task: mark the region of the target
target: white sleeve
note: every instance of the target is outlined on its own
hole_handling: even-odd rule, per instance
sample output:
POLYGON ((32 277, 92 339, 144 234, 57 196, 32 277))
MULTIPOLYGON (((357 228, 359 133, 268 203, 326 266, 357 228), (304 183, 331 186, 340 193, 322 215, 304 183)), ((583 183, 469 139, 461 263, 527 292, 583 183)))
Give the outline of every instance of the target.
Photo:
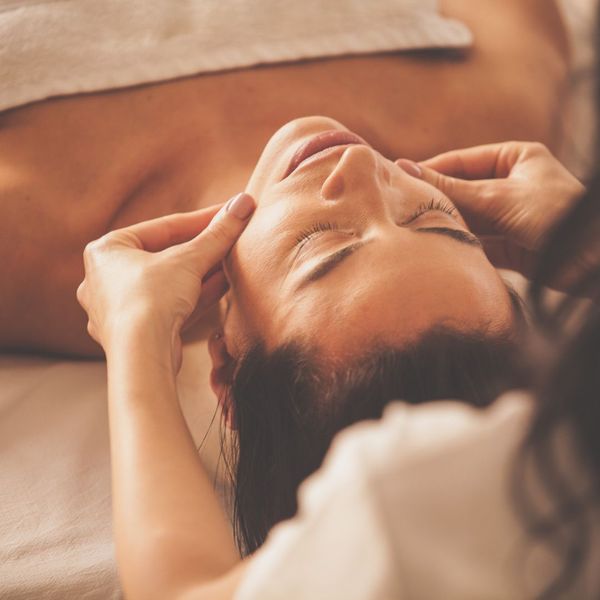
POLYGON ((520 579, 514 577, 512 557, 514 542, 522 537, 522 528, 506 495, 507 478, 530 420, 533 403, 526 394, 513 392, 483 411, 455 402, 438 402, 414 408, 400 402, 390 404, 381 421, 356 424, 337 436, 322 468, 300 487, 298 516, 275 527, 262 548, 254 556, 238 591, 237 600, 334 600, 378 600, 392 598, 508 598, 523 597, 520 579))
POLYGON ((391 588, 397 583, 397 566, 393 562, 393 554, 388 546, 385 524, 372 486, 368 484, 368 468, 361 445, 342 435, 329 455, 322 469, 301 485, 299 492, 299 511, 294 519, 280 524, 273 529, 263 547, 257 551, 236 596, 236 600, 292 600, 296 599, 327 600, 338 598, 349 600, 378 600, 382 598, 399 597, 399 590, 391 588))

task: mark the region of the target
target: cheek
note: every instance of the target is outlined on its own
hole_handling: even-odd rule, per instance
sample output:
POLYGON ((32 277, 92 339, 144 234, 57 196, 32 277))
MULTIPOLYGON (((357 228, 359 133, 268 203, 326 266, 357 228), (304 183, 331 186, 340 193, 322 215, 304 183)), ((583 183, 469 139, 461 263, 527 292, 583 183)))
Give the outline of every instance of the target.
POLYGON ((259 164, 253 172, 247 184, 245 191, 254 197, 258 201, 262 200, 267 183, 266 170, 260 168, 259 164))
POLYGON ((270 142, 263 152, 250 177, 245 190, 257 199, 261 199, 265 192, 283 174, 285 166, 282 158, 285 154, 285 149, 278 144, 273 144, 270 142))

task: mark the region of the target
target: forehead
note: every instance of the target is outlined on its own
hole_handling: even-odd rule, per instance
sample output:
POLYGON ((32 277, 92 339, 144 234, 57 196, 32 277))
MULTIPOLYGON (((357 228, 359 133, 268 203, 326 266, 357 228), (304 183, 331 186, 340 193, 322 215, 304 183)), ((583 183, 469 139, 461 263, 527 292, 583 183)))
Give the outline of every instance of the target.
POLYGON ((503 282, 481 252, 449 240, 408 232, 404 243, 374 243, 361 249, 325 278, 296 293, 289 289, 276 298, 264 298, 260 334, 268 348, 274 348, 288 341, 299 340, 319 347, 323 352, 337 357, 354 354, 372 339, 398 344, 407 343, 433 326, 443 325, 465 331, 504 330, 511 321, 510 302, 503 282))

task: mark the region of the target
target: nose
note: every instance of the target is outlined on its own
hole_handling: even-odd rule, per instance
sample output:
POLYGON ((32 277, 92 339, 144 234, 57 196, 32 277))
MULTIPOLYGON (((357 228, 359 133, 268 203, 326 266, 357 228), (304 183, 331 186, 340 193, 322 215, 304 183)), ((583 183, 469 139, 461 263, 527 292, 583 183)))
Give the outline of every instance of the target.
POLYGON ((384 183, 380 164, 379 166, 375 151, 370 147, 363 145, 352 145, 345 150, 335 168, 322 185, 321 194, 323 200, 338 201, 347 196, 362 195, 370 188, 375 188, 384 183))
POLYGON ((396 165, 387 160, 372 148, 364 145, 355 145, 347 147, 336 166, 321 187, 322 200, 346 204, 347 209, 353 213, 360 213, 379 220, 399 225, 405 221, 407 197, 414 188, 417 181, 396 165))

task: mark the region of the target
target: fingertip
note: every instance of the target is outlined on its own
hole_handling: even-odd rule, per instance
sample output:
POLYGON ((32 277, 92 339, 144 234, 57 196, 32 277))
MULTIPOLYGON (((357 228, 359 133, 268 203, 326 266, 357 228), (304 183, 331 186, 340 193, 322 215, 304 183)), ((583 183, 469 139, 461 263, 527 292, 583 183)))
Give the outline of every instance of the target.
POLYGON ((198 303, 200 308, 205 309, 217 303, 229 289, 229 283, 223 271, 217 271, 209 277, 204 279, 202 285, 202 289, 198 303))
POLYGON ((404 159, 399 159, 395 162, 401 169, 411 176, 419 179, 423 179, 423 173, 422 169, 418 164, 413 161, 402 158, 404 159))
POLYGON ((244 193, 240 193, 229 200, 205 229, 188 244, 187 251, 192 253, 198 260, 196 267, 205 276, 217 264, 225 259, 245 229, 255 208, 255 201, 251 195, 244 193))
POLYGON ((244 192, 242 192, 230 199, 225 206, 225 211, 241 220, 247 220, 254 211, 255 207, 255 202, 252 196, 244 192))

